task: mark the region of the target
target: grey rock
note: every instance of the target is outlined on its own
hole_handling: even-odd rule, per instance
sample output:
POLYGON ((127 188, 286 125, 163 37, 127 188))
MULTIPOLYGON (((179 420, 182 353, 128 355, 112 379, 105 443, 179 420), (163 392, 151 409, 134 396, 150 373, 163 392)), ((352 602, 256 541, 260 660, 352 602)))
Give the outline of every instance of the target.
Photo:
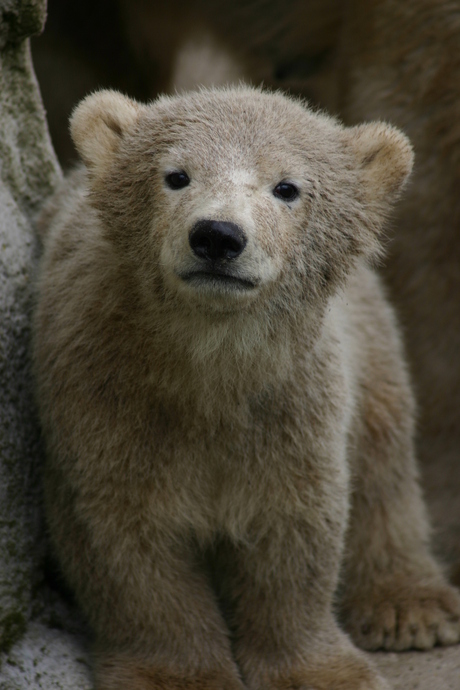
POLYGON ((381 673, 389 682, 392 690, 460 690, 460 649, 458 645, 453 647, 441 648, 436 648, 428 652, 416 652, 395 653, 379 652, 367 656, 377 667, 381 673))
POLYGON ((87 654, 83 640, 79 637, 64 630, 54 629, 38 622, 30 622, 25 635, 8 653, 3 655, 2 670, 0 674, 0 690, 75 690, 92 690, 92 683, 87 654))
POLYGON ((0 649, 0 690, 35 688, 70 688, 83 690, 92 686, 85 652, 79 633, 72 629, 72 623, 56 615, 57 608, 43 601, 43 556, 45 549, 40 494, 40 469, 41 459, 40 434, 35 412, 29 355, 30 345, 30 322, 33 303, 33 277, 39 248, 33 229, 33 218, 40 206, 59 181, 61 173, 49 139, 45 115, 31 62, 29 44, 25 37, 42 29, 46 7, 43 1, 3 0, 0 4, 0 378, 0 649))
POLYGON ((41 31, 46 13, 44 0, 0 0, 0 382, 0 690, 51 689, 87 690, 92 686, 87 653, 78 616, 70 611, 57 596, 49 593, 43 585, 43 559, 45 551, 45 532, 41 507, 40 474, 42 453, 39 428, 35 411, 30 361, 30 326, 33 303, 33 280, 39 249, 33 226, 33 219, 41 205, 60 180, 61 174, 49 137, 44 110, 31 62, 28 36, 41 31))
POLYGON ((46 18, 46 2, 43 0, 0 0, 0 49, 2 49, 9 43, 16 43, 28 37, 41 32, 46 18))
POLYGON ((60 178, 60 171, 50 143, 37 84, 33 73, 28 42, 7 43, 0 54, 0 232, 0 376, 2 383, 0 391, 0 648, 8 646, 24 628, 30 612, 31 593, 36 581, 43 550, 43 530, 40 519, 38 469, 40 458, 39 432, 34 411, 29 359, 30 319, 32 304, 32 279, 38 248, 31 222, 32 216, 60 178))

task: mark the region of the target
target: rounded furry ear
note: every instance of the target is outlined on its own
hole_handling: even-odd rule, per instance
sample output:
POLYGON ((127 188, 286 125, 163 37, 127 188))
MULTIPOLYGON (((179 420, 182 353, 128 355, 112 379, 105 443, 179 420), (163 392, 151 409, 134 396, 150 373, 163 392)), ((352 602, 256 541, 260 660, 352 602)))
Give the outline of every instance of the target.
POLYGON ((118 92, 109 90, 103 90, 90 95, 81 101, 72 114, 70 121, 70 132, 77 150, 87 167, 97 176, 106 170, 119 146, 124 133, 136 122, 142 107, 141 105, 118 92))
POLYGON ((412 147, 408 139, 401 131, 390 125, 378 122, 356 126, 348 129, 349 141, 353 149, 360 174, 366 199, 372 205, 390 205, 397 197, 407 180, 412 169, 414 156, 412 147))

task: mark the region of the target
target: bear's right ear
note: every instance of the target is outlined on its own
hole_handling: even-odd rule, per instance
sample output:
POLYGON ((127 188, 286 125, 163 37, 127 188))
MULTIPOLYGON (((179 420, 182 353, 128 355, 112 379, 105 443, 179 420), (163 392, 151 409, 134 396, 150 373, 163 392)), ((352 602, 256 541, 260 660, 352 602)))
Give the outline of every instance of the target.
POLYGON ((139 104, 118 92, 109 90, 102 90, 87 97, 75 108, 70 120, 70 132, 77 150, 85 164, 95 177, 99 177, 109 166, 115 152, 117 151, 124 133, 134 125, 143 107, 139 104))

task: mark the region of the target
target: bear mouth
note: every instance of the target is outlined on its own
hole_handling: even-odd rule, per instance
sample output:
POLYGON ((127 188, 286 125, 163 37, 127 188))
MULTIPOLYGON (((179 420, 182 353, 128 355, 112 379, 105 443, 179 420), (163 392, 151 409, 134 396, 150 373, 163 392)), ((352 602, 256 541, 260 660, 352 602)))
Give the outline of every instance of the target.
POLYGON ((207 287, 216 287, 220 288, 224 287, 233 289, 244 290, 251 290, 256 288, 257 284, 255 281, 232 274, 227 273, 219 269, 211 269, 205 270, 201 269, 196 271, 190 271, 179 276, 181 279, 190 284, 194 284, 198 287, 202 286, 207 287))

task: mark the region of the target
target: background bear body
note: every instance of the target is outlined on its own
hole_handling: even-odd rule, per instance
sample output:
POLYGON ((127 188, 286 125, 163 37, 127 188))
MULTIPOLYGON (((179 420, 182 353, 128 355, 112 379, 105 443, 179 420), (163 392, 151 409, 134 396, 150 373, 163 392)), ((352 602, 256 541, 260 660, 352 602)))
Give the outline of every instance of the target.
POLYGON ((41 224, 44 247, 35 324, 35 359, 41 415, 48 446, 46 489, 49 526, 62 567, 98 637, 98 688, 255 688, 382 689, 386 686, 334 622, 331 603, 339 581, 342 619, 357 643, 367 648, 410 649, 459 641, 459 601, 427 551, 428 532, 413 454, 413 403, 394 317, 366 260, 378 256, 383 221, 411 169, 413 155, 405 137, 391 127, 376 123, 349 129, 280 95, 243 88, 189 94, 142 106, 113 92, 100 92, 82 102, 72 117, 72 135, 85 166, 72 174, 45 211, 41 224))

